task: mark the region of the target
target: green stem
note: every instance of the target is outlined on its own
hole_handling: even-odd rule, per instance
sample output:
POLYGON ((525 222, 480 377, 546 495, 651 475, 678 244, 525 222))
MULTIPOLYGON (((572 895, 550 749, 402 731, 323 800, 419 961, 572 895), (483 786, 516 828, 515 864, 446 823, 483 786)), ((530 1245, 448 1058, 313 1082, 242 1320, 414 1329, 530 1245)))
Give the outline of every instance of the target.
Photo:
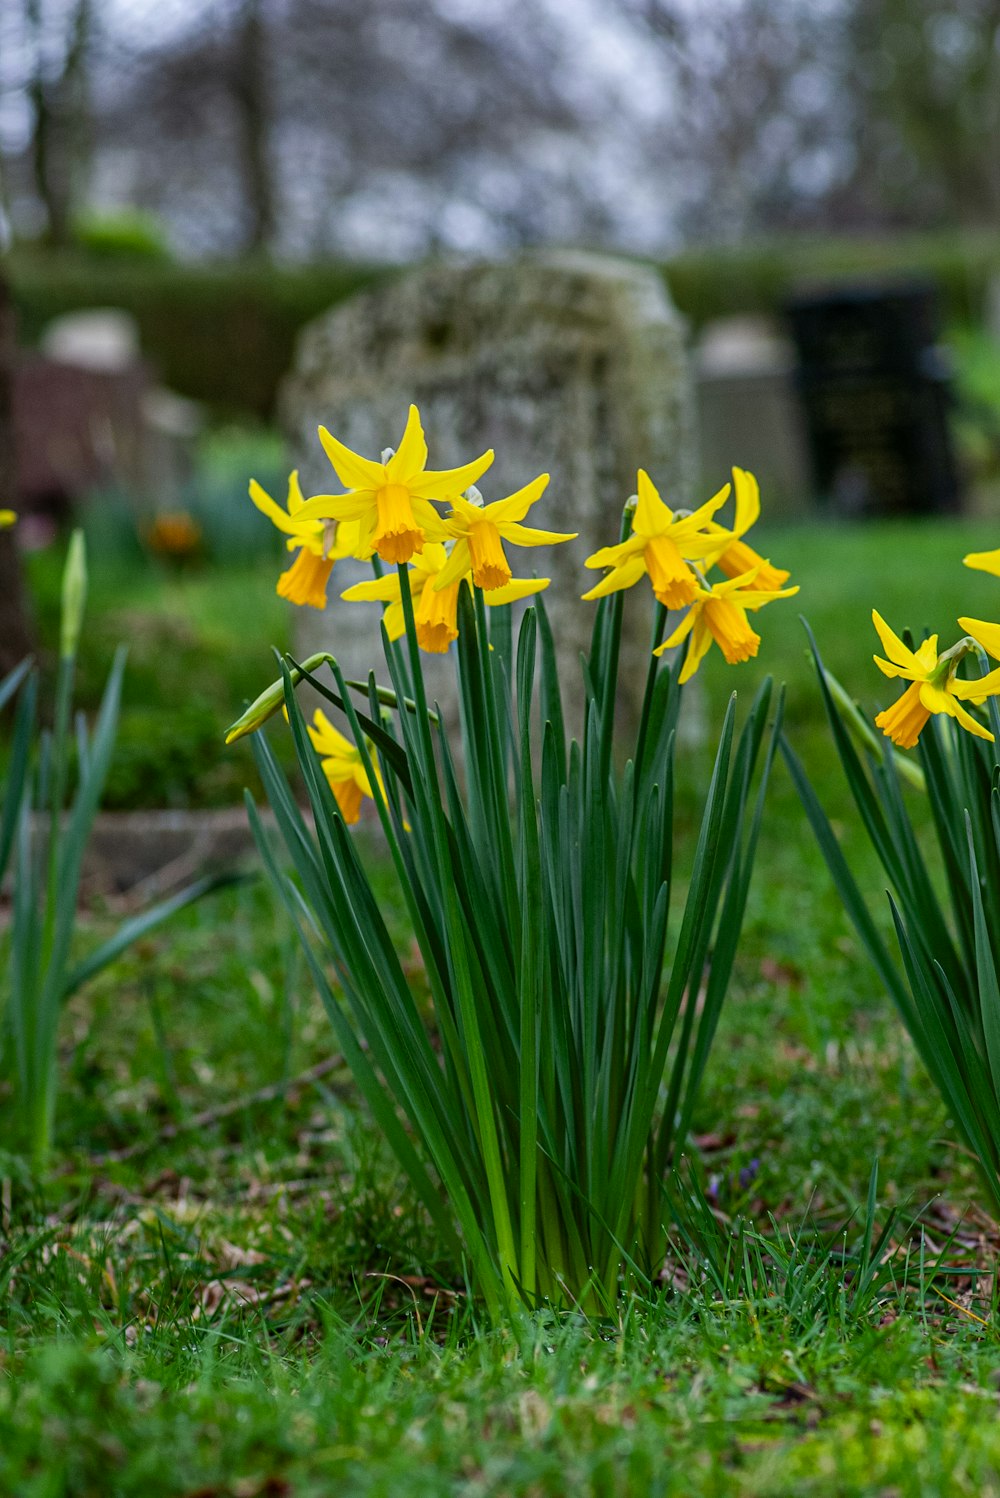
MULTIPOLYGON (((506 1177, 501 1152, 466 947, 467 936, 456 894, 454 872, 440 798, 430 793, 435 844, 448 932, 448 948, 466 1040, 468 1065, 475 1102, 475 1123, 486 1172, 488 1191, 493 1214, 503 1297, 510 1315, 518 1313, 517 1254, 506 1189, 506 1177)), ((399 563, 400 593, 412 672, 414 696, 418 707, 417 717, 426 774, 437 782, 427 711, 427 705, 407 566, 399 563)))
POLYGON ((657 601, 652 634, 649 663, 642 705, 635 757, 635 782, 637 791, 641 783, 642 768, 651 709, 655 689, 660 658, 654 653, 663 640, 668 614, 666 607, 657 601))

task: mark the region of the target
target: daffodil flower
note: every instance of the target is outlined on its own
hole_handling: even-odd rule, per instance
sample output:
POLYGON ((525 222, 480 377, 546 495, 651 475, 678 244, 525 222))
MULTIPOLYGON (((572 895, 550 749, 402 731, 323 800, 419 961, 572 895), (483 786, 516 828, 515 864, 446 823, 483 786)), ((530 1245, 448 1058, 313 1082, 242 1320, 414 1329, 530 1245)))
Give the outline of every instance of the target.
POLYGON ((448 563, 434 585, 438 591, 446 589, 471 572, 473 582, 488 594, 510 585, 513 577, 502 545, 503 539, 519 546, 532 547, 565 542, 576 538, 576 533, 558 533, 527 527, 520 523, 547 487, 550 475, 542 474, 530 483, 506 498, 484 505, 474 503, 465 496, 456 496, 451 513, 443 522, 444 532, 455 541, 448 563))
POLYGON ((608 574, 582 597, 589 601, 632 586, 645 574, 649 576, 656 597, 666 608, 677 609, 691 603, 699 593, 699 581, 689 562, 719 551, 720 534, 708 534, 705 528, 730 495, 730 485, 726 486, 704 505, 689 515, 678 516, 664 503, 645 470, 638 470, 637 501, 632 523, 632 534, 623 542, 603 548, 586 559, 587 568, 611 568, 608 574))
MULTIPOLYGON (((363 797, 373 798, 371 783, 364 767, 360 750, 335 728, 323 712, 319 708, 314 712, 313 725, 306 725, 313 747, 321 757, 321 764, 345 822, 351 824, 358 822, 363 797)), ((385 789, 377 762, 372 752, 372 762, 379 787, 384 799, 385 789)))
POLYGON ((14 510, 8 509, 0 509, 0 530, 11 526, 17 521, 17 514, 14 510))
POLYGON ((790 576, 790 572, 775 567, 742 539, 757 521, 760 514, 759 485, 754 475, 736 466, 732 470, 735 498, 735 516, 732 530, 728 531, 713 523, 709 528, 710 533, 717 532, 724 543, 723 548, 716 556, 708 555, 705 559, 706 565, 717 565, 731 579, 756 568, 755 588, 771 591, 780 589, 790 576))
MULTIPOLYGON (((459 591, 468 574, 439 589, 435 585, 450 561, 444 544, 429 542, 414 559, 409 574, 418 644, 427 653, 445 653, 452 641, 458 637, 457 616, 459 591)), ((354 585, 341 595, 346 601, 379 601, 387 604, 382 618, 391 641, 403 636, 405 627, 399 573, 392 573, 382 578, 354 585)), ((485 601, 490 607, 510 603, 538 593, 549 585, 549 579, 512 579, 504 587, 484 592, 485 601)))
POLYGON ((989 551, 969 554, 964 557, 963 564, 971 569, 983 571, 992 575, 1000 577, 1000 549, 989 551))
POLYGON ((975 679, 961 679, 956 674, 959 663, 978 641, 995 658, 1000 659, 1000 626, 969 619, 958 620, 969 636, 939 656, 937 648, 938 636, 934 635, 923 641, 916 651, 911 651, 874 610, 873 620, 888 660, 875 655, 874 662, 887 677, 908 679, 910 685, 891 707, 878 714, 874 722, 899 747, 912 748, 932 714, 946 714, 975 736, 992 741, 993 735, 962 706, 963 701, 979 704, 1000 692, 1000 668, 975 679))
POLYGON ((250 481, 249 491, 252 501, 287 537, 287 548, 298 552, 292 566, 280 575, 276 588, 277 594, 296 604, 325 609, 329 576, 336 561, 355 554, 359 546, 358 526, 305 517, 302 513, 305 504, 296 470, 289 475, 286 509, 282 510, 255 479, 250 481))
POLYGON ((451 470, 426 470, 427 448, 417 408, 411 404, 404 434, 398 448, 384 461, 369 460, 349 450, 324 427, 319 428, 320 439, 339 480, 349 492, 342 495, 318 495, 307 501, 303 509, 305 517, 359 522, 361 554, 368 556, 374 551, 389 564, 404 564, 422 550, 426 538, 442 539, 441 521, 430 500, 455 502, 456 498, 492 464, 494 452, 490 449, 473 462, 451 470))
POLYGON ((754 588, 757 568, 734 578, 708 587, 698 581, 696 595, 679 625, 663 644, 654 651, 655 656, 677 646, 690 635, 690 646, 679 679, 682 684, 693 676, 713 641, 718 644, 727 663, 738 664, 756 656, 761 638, 748 623, 747 610, 755 611, 778 598, 791 596, 799 591, 797 586, 779 590, 754 588))

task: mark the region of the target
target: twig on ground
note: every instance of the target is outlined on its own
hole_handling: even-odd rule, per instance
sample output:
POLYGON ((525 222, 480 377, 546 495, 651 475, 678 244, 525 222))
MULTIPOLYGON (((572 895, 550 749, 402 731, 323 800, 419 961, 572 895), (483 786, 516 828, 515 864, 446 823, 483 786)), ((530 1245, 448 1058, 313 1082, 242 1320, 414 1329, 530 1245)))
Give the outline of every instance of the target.
POLYGON ((184 1133, 210 1126, 224 1119, 240 1113, 249 1107, 275 1100, 294 1088, 315 1083, 344 1065, 343 1057, 338 1054, 324 1060, 296 1076, 266 1086, 239 1098, 202 1111, 187 1118, 167 1124, 154 1136, 94 1157, 94 1164, 98 1166, 123 1162, 136 1157, 184 1133))

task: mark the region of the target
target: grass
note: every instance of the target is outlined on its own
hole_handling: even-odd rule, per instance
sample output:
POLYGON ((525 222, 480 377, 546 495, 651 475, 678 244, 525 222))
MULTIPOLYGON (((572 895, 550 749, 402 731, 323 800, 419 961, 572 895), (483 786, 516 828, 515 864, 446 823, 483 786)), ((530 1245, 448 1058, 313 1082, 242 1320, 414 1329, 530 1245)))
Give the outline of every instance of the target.
MULTIPOLYGON (((975 1210, 976 1176, 837 905, 784 771, 777 772, 734 983, 694 1124, 705 1188, 721 1213, 750 1223, 775 1246, 752 1281, 699 1282, 679 1244, 660 1294, 623 1305, 617 1324, 538 1320, 519 1337, 486 1328, 367 1122, 345 1071, 328 1063, 334 1044, 288 930, 261 884, 226 891, 145 943, 73 1003, 65 1023, 59 1173, 41 1194, 6 1160, 0 1265, 0 1491, 20 1495, 362 1495, 933 1494, 1000 1494, 999 1357, 992 1271, 998 1230, 975 1210), (877 1225, 899 1208, 891 1259, 871 1295, 860 1295, 866 1197, 873 1156, 879 1156, 877 1225)), ((948 629, 958 614, 1000 616, 1000 582, 961 569, 963 551, 992 544, 989 525, 925 525, 772 532, 766 549, 804 584, 801 598, 761 614, 762 655, 737 671, 706 662, 702 708, 714 721, 734 685, 745 698, 766 669, 789 682, 790 731, 877 901, 879 870, 851 823, 795 612, 802 603, 832 668, 868 709, 888 699, 871 661, 873 602, 895 624, 948 629)), ((241 574, 217 592, 198 580, 177 584, 195 628, 271 607, 269 590, 241 574)), ((263 650, 248 646, 239 685, 216 681, 218 724, 269 670, 263 650)), ((687 795, 708 774, 704 754, 687 754, 687 795)), ((387 873, 383 894, 405 948, 405 919, 387 873)), ((97 939, 103 912, 86 912, 84 940, 97 939)), ((192 655, 189 670, 227 670, 192 655)))
MULTIPOLYGON (((96 708, 110 656, 119 641, 129 646, 117 750, 103 803, 108 810, 142 807, 215 807, 239 804, 244 785, 258 786, 252 754, 246 743, 226 749, 220 729, 246 701, 252 700, 275 669, 269 648, 291 646, 291 608, 274 594, 277 554, 228 566, 209 565, 185 571, 162 568, 135 549, 119 546, 104 554, 91 541, 88 622, 80 650, 77 699, 84 711, 96 708)), ((43 664, 51 688, 58 637, 58 592, 62 561, 61 548, 28 558, 43 664)))

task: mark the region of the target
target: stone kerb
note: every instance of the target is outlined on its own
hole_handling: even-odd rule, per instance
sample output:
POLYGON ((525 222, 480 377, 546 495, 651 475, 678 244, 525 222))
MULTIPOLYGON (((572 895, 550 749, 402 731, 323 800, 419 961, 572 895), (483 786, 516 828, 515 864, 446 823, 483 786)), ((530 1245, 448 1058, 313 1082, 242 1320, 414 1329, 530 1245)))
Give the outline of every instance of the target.
MULTIPOLYGON (((527 523, 579 533, 578 541, 553 548, 508 552, 515 575, 552 577, 547 596, 567 702, 581 701, 579 653, 588 644, 593 608, 578 601, 590 578, 581 564, 590 552, 617 539, 621 505, 634 488, 637 466, 647 467, 668 503, 689 504, 693 463, 691 390, 681 322, 657 273, 629 262, 582 253, 547 253, 498 264, 436 265, 414 271, 336 308, 305 329, 281 401, 283 421, 306 493, 339 489, 315 435, 322 422, 351 447, 372 457, 401 435, 409 401, 420 406, 434 467, 453 466, 492 446, 498 457, 479 485, 487 502, 504 496, 546 470, 553 479, 527 523)), ((325 614, 304 607, 296 612, 297 647, 303 655, 322 648, 334 651, 348 675, 365 676, 372 667, 386 680, 378 634, 378 606, 342 603, 338 592, 370 571, 365 564, 339 563, 325 614)), ((649 589, 640 589, 630 601, 623 650, 621 712, 633 718, 642 692, 649 641, 649 589)), ((425 656, 431 696, 447 707, 453 698, 451 661, 425 656)))

